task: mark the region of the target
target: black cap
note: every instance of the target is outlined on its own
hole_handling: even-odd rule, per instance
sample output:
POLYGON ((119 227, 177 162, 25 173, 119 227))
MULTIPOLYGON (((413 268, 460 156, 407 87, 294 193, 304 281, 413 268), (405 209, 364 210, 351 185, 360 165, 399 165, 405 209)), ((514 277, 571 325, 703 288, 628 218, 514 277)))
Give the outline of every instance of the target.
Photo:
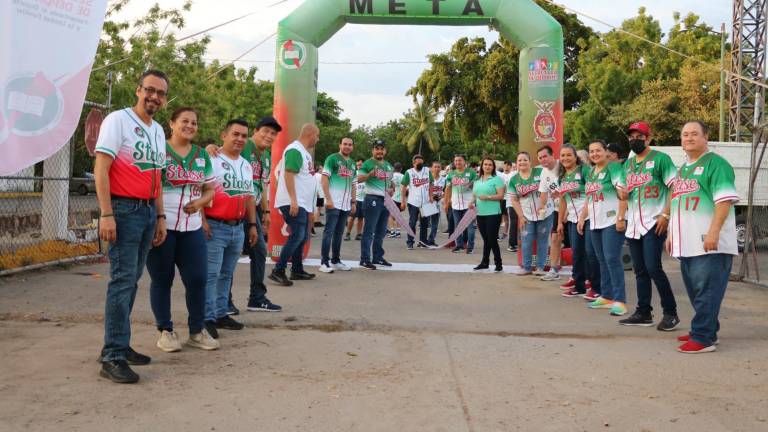
POLYGON ((374 149, 376 147, 386 147, 386 144, 384 140, 380 139, 375 139, 373 145, 374 149))
POLYGON ((271 116, 266 116, 261 118, 257 124, 255 129, 260 129, 265 126, 273 127, 277 132, 281 132, 282 128, 275 118, 271 116))

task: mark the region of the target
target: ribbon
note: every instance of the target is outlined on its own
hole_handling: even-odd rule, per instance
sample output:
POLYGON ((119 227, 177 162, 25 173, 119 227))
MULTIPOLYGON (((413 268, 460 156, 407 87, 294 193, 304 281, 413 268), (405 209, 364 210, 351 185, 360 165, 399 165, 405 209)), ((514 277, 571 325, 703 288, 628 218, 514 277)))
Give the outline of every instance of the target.
POLYGON ((460 235, 462 235, 469 225, 474 222, 476 217, 477 213, 475 208, 470 208, 465 214, 457 226, 455 226, 453 234, 449 238, 445 243, 437 247, 436 249, 441 249, 445 247, 451 243, 456 241, 460 235))
POLYGON ((416 235, 408 223, 405 219, 400 209, 391 197, 385 193, 384 202, 385 207, 398 225, 410 235, 411 237, 416 238, 416 235))

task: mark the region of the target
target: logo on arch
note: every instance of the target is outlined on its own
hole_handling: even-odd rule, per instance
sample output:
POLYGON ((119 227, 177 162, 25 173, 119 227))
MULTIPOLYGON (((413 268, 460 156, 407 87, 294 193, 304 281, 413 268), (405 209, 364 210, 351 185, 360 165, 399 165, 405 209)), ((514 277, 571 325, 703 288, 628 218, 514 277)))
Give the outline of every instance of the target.
POLYGON ((285 68, 291 70, 297 70, 301 68, 306 61, 308 54, 307 47, 303 44, 304 43, 288 39, 281 47, 280 52, 280 64, 285 68))

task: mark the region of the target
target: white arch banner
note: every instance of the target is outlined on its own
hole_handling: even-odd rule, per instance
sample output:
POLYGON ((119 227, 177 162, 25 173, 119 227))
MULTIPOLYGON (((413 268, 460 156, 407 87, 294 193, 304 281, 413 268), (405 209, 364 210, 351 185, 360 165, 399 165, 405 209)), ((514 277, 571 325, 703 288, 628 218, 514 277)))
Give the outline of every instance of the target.
POLYGON ((66 143, 76 128, 81 112, 106 10, 107 0, 3 0, 0 4, 0 151, 4 155, 0 160, 0 176, 15 173, 52 155, 66 143))

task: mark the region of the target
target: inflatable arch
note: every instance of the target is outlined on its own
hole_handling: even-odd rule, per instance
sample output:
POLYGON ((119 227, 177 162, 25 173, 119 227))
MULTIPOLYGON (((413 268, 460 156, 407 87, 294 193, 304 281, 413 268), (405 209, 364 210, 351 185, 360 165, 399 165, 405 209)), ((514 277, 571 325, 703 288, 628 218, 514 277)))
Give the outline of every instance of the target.
MULTIPOLYGON (((521 150, 533 151, 541 145, 550 144, 557 152, 563 140, 563 40, 562 29, 558 22, 532 0, 308 0, 279 23, 277 38, 274 115, 284 128, 272 148, 272 166, 277 168, 285 147, 297 137, 302 124, 315 121, 317 99, 318 49, 347 23, 360 24, 431 25, 462 26, 490 26, 498 30, 503 37, 516 44, 520 49, 519 141, 521 150)), ((282 218, 278 212, 272 212, 268 251, 272 257, 277 256, 285 239, 282 218)), ((271 182, 269 202, 274 202, 276 182, 271 182)))

